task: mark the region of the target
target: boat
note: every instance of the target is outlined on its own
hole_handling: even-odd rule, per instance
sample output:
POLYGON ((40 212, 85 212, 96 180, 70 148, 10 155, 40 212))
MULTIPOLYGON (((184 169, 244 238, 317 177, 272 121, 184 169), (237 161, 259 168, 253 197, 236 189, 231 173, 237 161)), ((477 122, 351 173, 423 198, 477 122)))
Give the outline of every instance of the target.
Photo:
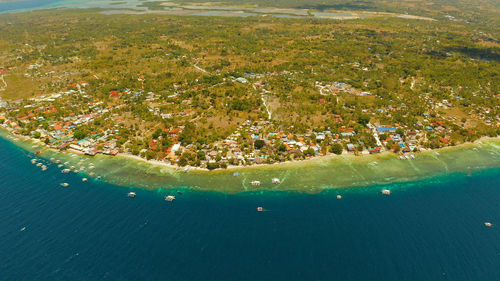
POLYGON ((384 195, 390 195, 391 193, 391 191, 387 189, 384 189, 380 192, 384 195))
POLYGON ((415 159, 415 155, 411 154, 410 153, 410 157, 411 159, 415 159))
POLYGON ((272 181, 273 184, 280 184, 281 182, 279 178, 273 178, 272 181))
POLYGON ((337 195, 336 198, 338 199, 342 199, 342 196, 341 195, 337 195))
POLYGON ((26 227, 23 227, 19 230, 21 231, 25 231, 26 229, 26 227))
POLYGON ((257 207, 257 211, 259 212, 263 212, 264 211, 263 207, 259 207, 261 206, 257 207))
POLYGON ((62 161, 58 159, 59 160, 54 161, 57 163, 60 163, 62 161))
POLYGON ((63 187, 67 187, 70 185, 67 183, 61 183, 60 185, 63 187))
POLYGON ((130 192, 126 195, 129 197, 134 198, 136 195, 136 193, 134 192, 130 192))
POLYGON ((46 165, 42 165, 41 167, 42 171, 46 171, 47 170, 47 166, 46 165))
POLYGON ((50 158, 50 161, 53 162, 55 161, 55 158, 50 158))
POLYGON ((64 169, 63 168, 62 173, 68 173, 72 170, 68 169, 64 169))
POLYGON ((253 181, 252 180, 251 185, 258 186, 262 185, 261 184, 261 182, 259 181, 253 181))
POLYGON ((405 155, 404 157, 407 161, 409 159, 408 155, 405 155))
POLYGON ((31 163, 34 164, 36 164, 37 160, 38 159, 31 159, 31 163))
POLYGON ((90 172, 89 175, 90 177, 94 177, 95 173, 94 172, 90 172))
POLYGON ((82 178, 82 182, 87 182, 89 180, 86 178, 82 178))
POLYGON ((489 222, 485 222, 484 225, 487 227, 492 227, 493 225, 493 224, 489 222))
POLYGON ((403 160, 404 158, 401 154, 399 157, 400 160, 403 160))
POLYGON ((189 170, 189 168, 185 168, 184 171, 184 173, 187 173, 189 170))
POLYGON ((63 164, 60 164, 56 167, 61 168, 63 167, 63 164))
POLYGON ((165 196, 165 201, 167 201, 171 202, 175 200, 176 199, 175 196, 171 195, 167 195, 169 196, 165 196))
POLYGON ((437 151, 433 153, 437 156, 441 155, 439 153, 439 152, 438 153, 437 151))
POLYGON ((99 180, 101 179, 101 176, 97 176, 96 179, 99 180))
POLYGON ((37 163, 36 166, 38 167, 40 167, 44 164, 40 163, 37 163))

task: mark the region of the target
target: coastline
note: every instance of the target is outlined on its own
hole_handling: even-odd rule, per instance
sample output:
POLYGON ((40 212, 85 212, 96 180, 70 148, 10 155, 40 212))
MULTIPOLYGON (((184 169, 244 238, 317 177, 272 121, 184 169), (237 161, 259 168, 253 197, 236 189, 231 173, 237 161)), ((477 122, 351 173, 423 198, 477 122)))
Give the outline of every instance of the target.
MULTIPOLYGON (((47 159, 53 158, 77 167, 84 170, 73 171, 83 176, 95 179, 98 175, 104 181, 116 185, 153 190, 176 189, 189 189, 227 193, 270 191, 286 191, 316 193, 326 190, 347 188, 371 186, 399 182, 417 181, 431 177, 454 173, 469 173, 480 170, 500 167, 500 138, 488 138, 484 137, 475 142, 415 153, 416 159, 401 160, 392 152, 359 156, 351 155, 333 155, 319 156, 304 160, 246 166, 232 166, 225 169, 209 170, 198 168, 189 168, 187 172, 176 166, 158 161, 153 161, 127 154, 87 156, 70 151, 64 152, 41 146, 40 157, 47 159), (91 173, 95 173, 94 177, 89 176, 89 165, 95 166, 91 173), (261 185, 255 186, 250 183, 255 180, 262 181, 261 185), (271 178, 281 179, 279 184, 272 184, 271 178)), ((17 138, 22 141, 13 144, 31 152, 39 149, 40 143, 25 137, 12 135, 2 128, 0 137, 12 142, 9 138, 17 138)))
MULTIPOLYGON (((209 173, 227 170, 228 171, 236 171, 265 168, 270 168, 279 166, 284 167, 288 165, 305 164, 318 161, 331 160, 340 158, 351 161, 365 160, 364 163, 368 159, 378 159, 388 157, 396 158, 400 155, 391 151, 386 151, 376 154, 367 154, 355 155, 344 150, 342 154, 338 155, 331 153, 311 157, 301 160, 291 160, 268 164, 269 163, 255 164, 244 166, 228 165, 227 168, 220 168, 212 170, 205 168, 187 165, 183 167, 157 160, 148 160, 142 157, 126 153, 118 153, 115 157, 119 157, 132 159, 150 164, 177 170, 189 169, 189 171, 202 172, 207 172, 209 173)), ((450 146, 416 152, 412 152, 411 154, 418 155, 423 155, 431 153, 438 153, 457 149, 461 149, 491 141, 500 141, 500 137, 488 137, 484 136, 473 142, 462 143, 454 146, 450 146)))
MULTIPOLYGON (((319 161, 332 160, 340 158, 350 161, 366 160, 386 158, 397 158, 400 154, 388 150, 375 154, 366 154, 356 155, 345 150, 341 155, 330 153, 323 155, 319 155, 300 160, 291 160, 274 163, 269 163, 255 164, 243 166, 229 165, 225 168, 221 168, 210 170, 210 169, 187 165, 183 166, 175 165, 158 160, 151 160, 135 155, 127 153, 119 153, 115 156, 101 155, 105 157, 131 159, 155 166, 171 169, 176 171, 185 170, 197 172, 214 173, 221 171, 239 171, 266 168, 292 166, 298 164, 306 164, 319 161)), ((436 153, 459 149, 462 149, 487 142, 500 142, 500 137, 492 137, 484 136, 472 142, 467 142, 452 146, 441 147, 436 149, 428 149, 410 153, 416 155, 425 155, 431 153, 436 153)), ((4 131, 9 135, 37 145, 43 149, 58 153, 64 153, 54 148, 48 147, 36 139, 21 135, 17 135, 4 128, 0 127, 0 131, 4 131)), ((76 154, 84 156, 83 152, 69 148, 66 151, 76 154)), ((90 156, 91 158, 96 156, 90 156)))

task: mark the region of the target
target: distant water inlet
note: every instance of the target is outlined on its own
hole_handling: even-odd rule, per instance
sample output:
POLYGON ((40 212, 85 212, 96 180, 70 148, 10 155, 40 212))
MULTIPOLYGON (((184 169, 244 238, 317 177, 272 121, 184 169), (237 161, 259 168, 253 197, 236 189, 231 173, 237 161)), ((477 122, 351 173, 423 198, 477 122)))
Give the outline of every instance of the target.
POLYGON ((150 1, 138 0, 90 0, 84 1, 78 0, 74 1, 64 0, 21 0, 17 1, 8 1, 4 2, 0 1, 0 13, 28 11, 55 8, 93 8, 104 9, 103 14, 113 15, 114 14, 138 14, 149 13, 173 15, 234 17, 265 16, 281 18, 307 18, 330 19, 349 19, 366 18, 376 16, 392 16, 410 19, 425 20, 432 20, 432 19, 418 16, 371 12, 363 12, 359 11, 353 12, 317 11, 310 12, 309 10, 303 9, 256 8, 229 6, 203 5, 180 5, 168 1, 154 0, 150 1))

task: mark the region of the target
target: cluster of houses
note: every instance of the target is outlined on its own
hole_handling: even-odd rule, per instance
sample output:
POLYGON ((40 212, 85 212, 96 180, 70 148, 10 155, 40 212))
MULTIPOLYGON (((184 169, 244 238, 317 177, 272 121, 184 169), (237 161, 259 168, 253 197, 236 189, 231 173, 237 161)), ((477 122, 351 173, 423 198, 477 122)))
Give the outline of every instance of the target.
POLYGON ((349 84, 344 82, 334 82, 326 84, 316 81, 315 86, 319 91, 321 95, 334 95, 342 93, 345 93, 358 96, 368 96, 372 94, 369 92, 364 91, 360 91, 349 84))
MULTIPOLYGON (((277 123, 267 120, 247 121, 242 124, 231 134, 224 139, 210 144, 184 144, 179 141, 179 135, 183 132, 184 126, 163 129, 172 141, 169 148, 158 146, 158 140, 152 140, 140 151, 140 155, 160 149, 166 149, 163 160, 178 164, 184 152, 192 152, 200 158, 199 165, 206 166, 212 163, 220 163, 238 165, 247 165, 289 160, 290 158, 315 156, 326 152, 325 147, 340 143, 345 149, 344 153, 379 153, 388 149, 402 154, 424 149, 429 138, 437 139, 445 145, 451 144, 451 130, 444 120, 423 121, 413 125, 413 129, 396 124, 386 125, 369 123, 362 129, 349 127, 338 113, 330 116, 338 123, 344 125, 337 130, 310 131, 303 134, 294 134, 280 127, 277 123), (361 133, 373 136, 376 145, 366 145, 356 137, 361 133)), ((179 103, 186 106, 179 112, 163 112, 159 95, 141 90, 135 91, 128 89, 109 92, 109 97, 115 105, 110 106, 85 92, 88 83, 84 81, 65 85, 71 90, 46 96, 31 98, 28 102, 18 101, 10 103, 4 102, 0 99, 0 125, 16 134, 27 134, 22 131, 34 124, 28 135, 43 142, 48 146, 62 150, 69 149, 90 155, 100 153, 110 155, 128 151, 120 140, 120 130, 127 126, 112 112, 128 105, 116 101, 123 98, 127 103, 137 96, 146 102, 149 113, 162 119, 169 119, 194 115, 195 111, 189 107, 191 101, 187 99, 179 103), (105 115, 114 119, 110 124, 80 138, 74 132, 80 127, 92 123, 105 115), (61 108, 53 105, 57 103, 66 106, 84 107, 83 113, 75 113, 69 109, 62 117, 58 112, 61 108), (24 112, 12 118, 13 114, 6 114, 15 111, 24 112), (82 98, 87 99, 85 103, 81 103, 82 98)), ((372 95, 368 92, 362 92, 343 82, 321 83, 316 81, 315 86, 323 96, 344 93, 360 96, 372 95)), ((284 71, 261 74, 246 73, 241 77, 232 77, 233 81, 244 84, 249 83, 255 78, 270 76, 296 74, 292 72, 284 71)), ((453 105, 448 99, 436 99, 429 95, 423 95, 430 110, 450 109, 453 105)), ((378 109, 372 114, 388 114, 393 111, 407 109, 405 104, 392 104, 378 109)), ((177 100, 178 94, 188 90, 188 84, 174 84, 175 93, 168 96, 166 100, 177 100)), ((477 114, 484 119, 490 118, 488 114, 494 109, 482 108, 477 114)), ((264 93, 269 93, 261 82, 254 82, 254 89, 260 88, 264 93)), ((32 65, 31 69, 38 69, 38 65, 32 65)), ((460 99, 459 95, 450 99, 460 99)), ((497 128, 500 120, 497 116, 497 128)), ((363 113, 370 114, 367 109, 363 113)), ((470 135, 476 133, 469 130, 470 135)))

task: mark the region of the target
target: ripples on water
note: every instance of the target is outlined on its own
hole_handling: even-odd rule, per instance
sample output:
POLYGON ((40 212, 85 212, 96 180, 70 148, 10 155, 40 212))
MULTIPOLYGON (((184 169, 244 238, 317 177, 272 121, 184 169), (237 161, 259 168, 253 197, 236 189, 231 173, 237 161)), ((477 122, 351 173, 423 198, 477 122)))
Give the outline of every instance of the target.
POLYGON ((162 197, 173 192, 165 190, 150 191, 134 189, 138 196, 132 200, 125 195, 132 189, 94 181, 83 183, 77 174, 63 174, 52 164, 44 173, 19 149, 0 138, 0 280, 382 280, 386 281, 417 280, 500 280, 500 227, 487 228, 482 224, 488 220, 500 226, 500 169, 492 169, 475 173, 469 177, 462 173, 410 183, 336 190, 313 195, 282 192, 258 192, 233 195, 211 192, 185 192, 173 203, 165 202, 162 197), (393 192, 391 196, 383 196, 377 191, 389 187, 393 192), (256 206, 263 206, 267 211, 257 213, 256 206), (69 182, 69 188, 59 186, 60 182, 69 182), (339 191, 344 197, 340 200, 334 198, 339 191))

